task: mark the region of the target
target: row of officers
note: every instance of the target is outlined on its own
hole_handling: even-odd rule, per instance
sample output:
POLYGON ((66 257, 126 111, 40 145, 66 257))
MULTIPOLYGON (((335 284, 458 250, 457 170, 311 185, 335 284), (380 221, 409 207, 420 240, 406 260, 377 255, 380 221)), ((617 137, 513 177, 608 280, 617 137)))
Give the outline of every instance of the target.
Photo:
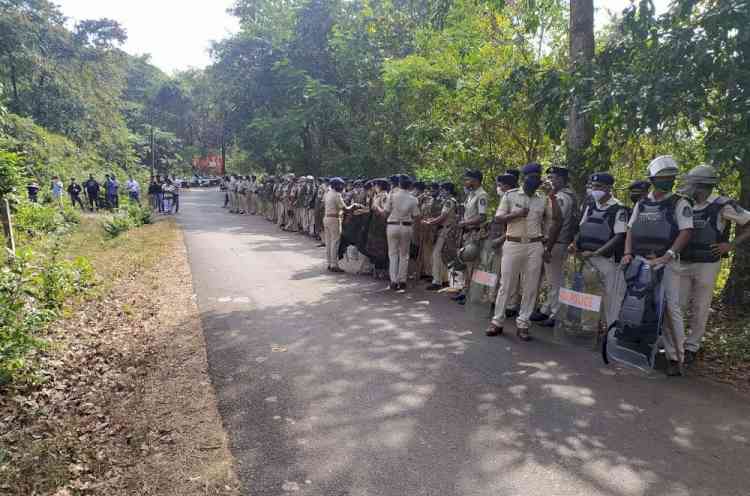
MULTIPOLYGON (((708 165, 699 165, 684 175, 678 193, 674 193, 679 172, 678 165, 672 156, 658 156, 647 167, 648 181, 636 181, 628 186, 632 209, 614 197, 615 178, 605 171, 591 175, 583 202, 569 186, 569 171, 563 167, 544 168, 535 162, 496 177, 496 189, 500 202, 493 216, 489 209, 489 195, 482 187, 482 173, 471 169, 464 174, 464 201, 459 205, 454 184, 445 182, 428 187, 403 174, 349 185, 340 178, 319 179, 252 181, 254 192, 246 211, 262 213, 285 229, 302 231, 321 238, 326 247, 328 271, 340 273, 342 219, 367 212, 373 219, 382 219, 391 289, 404 292, 410 271, 417 261, 417 278, 426 271, 433 279, 426 289, 439 290, 447 285, 446 245, 457 243, 465 288, 452 299, 463 304, 478 268, 478 240, 490 231, 491 245, 496 253, 497 290, 487 336, 501 336, 508 318, 514 318, 518 339, 529 342, 532 323, 552 328, 560 310, 559 294, 567 257, 575 256, 594 268, 603 283, 602 312, 607 327, 617 319, 625 290, 622 266, 630 263, 635 256, 645 257, 653 267, 664 267, 662 282, 665 296, 664 345, 668 360, 667 375, 682 375, 682 366, 694 361, 704 335, 722 258, 750 237, 750 229, 738 229, 733 241, 730 237, 732 224, 742 227, 750 223, 750 213, 729 198, 714 192, 719 180, 716 170, 708 165), (542 286, 547 289, 538 303, 542 286)), ((228 198, 234 187, 236 199, 227 198, 232 211, 242 211, 239 185, 228 182, 228 198)), ((360 250, 377 259, 376 243, 360 250)))

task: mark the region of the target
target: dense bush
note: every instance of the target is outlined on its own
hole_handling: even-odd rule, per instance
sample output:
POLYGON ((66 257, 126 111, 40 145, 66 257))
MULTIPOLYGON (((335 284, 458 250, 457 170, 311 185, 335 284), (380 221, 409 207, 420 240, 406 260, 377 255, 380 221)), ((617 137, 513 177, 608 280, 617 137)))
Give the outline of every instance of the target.
POLYGON ((136 226, 131 217, 127 215, 123 215, 118 213, 106 220, 105 221, 103 226, 105 231, 109 237, 114 238, 136 226))
POLYGON ((38 236, 55 233, 60 234, 65 232, 73 225, 80 223, 80 214, 73 207, 67 206, 61 209, 53 204, 44 204, 22 201, 16 207, 13 217, 15 227, 18 232, 27 234, 33 237, 38 236))
POLYGON ((44 347, 46 343, 42 335, 43 331, 49 323, 58 317, 67 298, 74 295, 83 293, 93 282, 93 269, 86 259, 79 258, 72 261, 60 259, 59 244, 55 245, 48 255, 42 256, 28 248, 19 251, 18 255, 0 269, 0 386, 22 376, 30 375, 32 369, 27 359, 30 352, 44 347))
POLYGON ((129 205, 127 211, 128 215, 131 219, 135 225, 139 227, 144 225, 151 224, 153 220, 152 217, 153 213, 151 209, 147 207, 140 206, 134 203, 129 205))

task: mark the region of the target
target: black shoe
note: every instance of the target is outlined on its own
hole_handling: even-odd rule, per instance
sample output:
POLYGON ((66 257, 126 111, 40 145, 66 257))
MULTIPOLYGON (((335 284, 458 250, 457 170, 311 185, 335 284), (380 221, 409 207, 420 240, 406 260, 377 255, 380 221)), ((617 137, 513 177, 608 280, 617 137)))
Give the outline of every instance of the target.
POLYGON ((392 281, 389 286, 390 289, 396 291, 394 290, 398 290, 398 283, 393 283, 392 281))
POLYGON ((549 319, 549 316, 539 311, 536 311, 532 313, 530 317, 530 321, 535 322, 540 322, 545 321, 549 319))
POLYGON ((465 296, 463 293, 460 293, 455 296, 451 297, 452 300, 458 302, 464 301, 466 297, 465 296))
POLYGON ((426 290, 429 291, 436 291, 442 289, 442 285, 432 283, 425 287, 426 290))
POLYGON ((697 358, 697 351, 685 350, 684 355, 684 363, 685 365, 689 365, 695 362, 697 358))
POLYGON ((503 328, 495 325, 491 323, 485 332, 486 336, 493 337, 501 335, 503 332, 503 328))
POLYGON ((442 285, 443 288, 447 288, 451 285, 447 282, 444 282, 442 285))
POLYGON ((399 290, 405 291, 407 288, 407 284, 405 283, 399 283, 398 287, 398 291, 399 290))
POLYGON ((539 324, 539 325, 543 327, 554 328, 556 323, 555 319, 549 318, 539 324))
POLYGON ((519 312, 519 310, 517 309, 507 309, 506 308, 505 313, 506 318, 514 318, 518 316, 519 312))
POLYGON ((667 365, 666 372, 667 376, 672 377, 683 376, 681 364, 679 362, 671 359, 667 365))
POLYGON ((331 270, 331 272, 338 273, 343 273, 346 272, 342 269, 338 267, 332 267, 331 270))

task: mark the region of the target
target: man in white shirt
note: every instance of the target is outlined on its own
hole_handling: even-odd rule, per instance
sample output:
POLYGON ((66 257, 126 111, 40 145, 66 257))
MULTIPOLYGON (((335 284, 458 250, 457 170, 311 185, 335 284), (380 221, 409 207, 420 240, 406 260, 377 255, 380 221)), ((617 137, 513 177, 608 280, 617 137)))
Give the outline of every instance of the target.
POLYGON ((130 176, 126 184, 126 188, 130 200, 135 202, 140 206, 140 186, 138 182, 132 177, 134 176, 130 176))

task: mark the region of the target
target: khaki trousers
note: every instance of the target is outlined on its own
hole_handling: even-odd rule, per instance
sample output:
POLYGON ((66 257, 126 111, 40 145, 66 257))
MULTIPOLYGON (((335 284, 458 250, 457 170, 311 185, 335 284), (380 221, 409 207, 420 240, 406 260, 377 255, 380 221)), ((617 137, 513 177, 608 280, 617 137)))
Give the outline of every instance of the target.
POLYGON ((446 270, 447 270, 441 256, 442 249, 446 240, 448 230, 446 227, 439 230, 437 238, 432 251, 432 264, 431 268, 432 272, 432 283, 435 284, 441 285, 445 282, 446 270))
POLYGON ((664 267, 663 284, 665 299, 665 309, 662 329, 665 350, 667 355, 670 360, 683 361, 685 336, 684 322, 682 308, 680 304, 680 283, 681 263, 676 260, 671 262, 664 267))
POLYGON ((559 292, 562 282, 564 264, 568 256, 567 246, 563 243, 556 243, 552 249, 550 263, 544 263, 544 275, 547 287, 546 301, 541 308, 541 312, 549 316, 549 318, 554 319, 559 311, 559 292))
POLYGON ((327 261, 329 267, 338 267, 338 251, 340 242, 341 228, 340 218, 326 217, 324 218, 325 234, 325 238, 327 261))
POLYGON ((257 213, 257 197, 255 193, 250 193, 248 197, 249 201, 248 208, 248 212, 252 215, 256 215, 257 213))
POLYGON ((618 319, 625 292, 625 285, 624 274, 620 264, 615 262, 614 259, 601 256, 594 256, 589 258, 584 266, 584 271, 589 270, 595 270, 601 278, 601 282, 604 288, 602 299, 602 313, 608 328, 618 319))
POLYGON ((503 246, 503 251, 501 263, 501 282, 495 304, 495 314, 491 322, 498 327, 502 327, 505 319, 505 311, 511 296, 518 292, 519 280, 522 286, 520 311, 517 320, 517 327, 526 329, 530 327, 530 316, 533 311, 538 292, 540 276, 543 264, 544 245, 540 242, 530 243, 521 243, 510 241, 506 241, 503 246))
POLYGON ((690 333, 685 342, 685 349, 696 352, 700 349, 702 339, 705 332, 716 282, 721 266, 721 262, 704 263, 682 262, 680 269, 680 303, 684 316, 691 314, 689 323, 690 333))
POLYGON ((413 231, 412 226, 392 225, 387 225, 387 236, 389 260, 389 267, 390 279, 392 283, 406 283, 408 274, 409 252, 413 231))

